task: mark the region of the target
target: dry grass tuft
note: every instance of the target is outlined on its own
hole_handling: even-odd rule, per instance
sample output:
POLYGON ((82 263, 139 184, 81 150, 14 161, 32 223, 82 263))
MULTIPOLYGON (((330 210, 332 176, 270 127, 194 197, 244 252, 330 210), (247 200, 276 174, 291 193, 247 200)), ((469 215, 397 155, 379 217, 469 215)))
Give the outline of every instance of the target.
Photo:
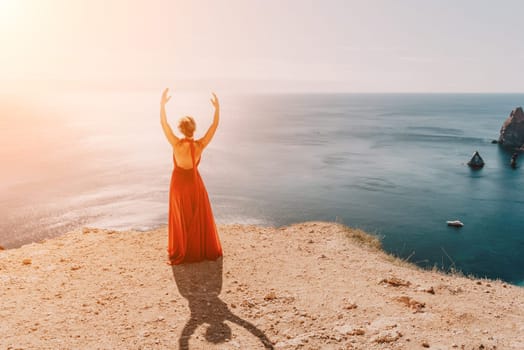
POLYGON ((382 245, 380 239, 376 236, 368 233, 362 230, 352 228, 339 224, 343 226, 345 232, 347 237, 353 241, 361 245, 366 246, 375 250, 382 250, 382 245))

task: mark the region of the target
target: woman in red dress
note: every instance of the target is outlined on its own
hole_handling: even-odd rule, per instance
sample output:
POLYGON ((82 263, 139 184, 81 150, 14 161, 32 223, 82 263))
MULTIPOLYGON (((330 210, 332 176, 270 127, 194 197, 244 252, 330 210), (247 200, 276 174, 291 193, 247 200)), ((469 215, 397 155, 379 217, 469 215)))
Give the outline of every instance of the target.
POLYGON ((168 94, 168 88, 162 93, 160 116, 163 130, 173 149, 174 168, 172 175, 170 187, 168 229, 169 233, 168 244, 168 253, 169 259, 168 264, 175 265, 187 262, 196 262, 204 260, 214 260, 223 255, 207 191, 197 168, 203 151, 210 142, 216 131, 219 120, 219 104, 218 99, 214 93, 211 101, 215 109, 213 122, 203 138, 194 141, 193 136, 196 126, 193 118, 187 116, 180 119, 178 127, 184 138, 178 138, 173 132, 167 121, 165 106, 171 97, 168 94))

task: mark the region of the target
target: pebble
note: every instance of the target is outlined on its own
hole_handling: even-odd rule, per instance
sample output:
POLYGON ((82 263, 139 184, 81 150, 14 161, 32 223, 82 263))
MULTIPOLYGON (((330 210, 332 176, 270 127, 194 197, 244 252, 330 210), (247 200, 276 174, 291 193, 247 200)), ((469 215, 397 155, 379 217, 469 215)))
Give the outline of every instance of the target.
POLYGON ((275 292, 274 291, 270 291, 265 297, 264 295, 264 300, 269 301, 277 299, 277 296, 275 292))
POLYGON ((343 308, 347 310, 355 309, 357 308, 357 304, 352 302, 348 302, 343 308))
POLYGON ((344 335, 350 333, 353 329, 353 327, 349 324, 344 324, 344 325, 336 327, 334 327, 335 330, 340 333, 344 335))

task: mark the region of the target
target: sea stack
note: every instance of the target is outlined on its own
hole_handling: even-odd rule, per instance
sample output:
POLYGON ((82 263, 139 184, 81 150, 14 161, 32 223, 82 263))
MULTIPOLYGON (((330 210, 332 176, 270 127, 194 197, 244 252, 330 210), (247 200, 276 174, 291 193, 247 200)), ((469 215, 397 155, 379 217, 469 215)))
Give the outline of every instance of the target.
POLYGON ((524 148, 524 112, 522 107, 516 107, 510 114, 501 127, 498 143, 508 147, 517 148, 524 148))
POLYGON ((472 157, 468 163, 467 162, 468 166, 474 169, 478 169, 482 168, 485 164, 484 161, 478 152, 479 151, 475 151, 472 157))

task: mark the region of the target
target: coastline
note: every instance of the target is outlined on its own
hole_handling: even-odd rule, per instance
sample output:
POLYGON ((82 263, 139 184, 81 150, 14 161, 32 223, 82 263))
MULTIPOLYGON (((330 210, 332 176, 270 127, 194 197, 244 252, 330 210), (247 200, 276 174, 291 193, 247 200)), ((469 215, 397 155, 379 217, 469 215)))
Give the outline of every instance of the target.
POLYGON ((225 257, 217 261, 171 267, 165 264, 167 235, 165 227, 145 232, 90 229, 77 230, 59 237, 0 252, 1 297, 3 301, 0 347, 52 349, 97 348, 145 348, 158 349, 194 346, 222 349, 248 348, 303 349, 419 349, 427 345, 432 349, 520 349, 524 343, 524 289, 498 280, 477 279, 420 268, 385 253, 371 235, 335 223, 308 222, 277 228, 243 225, 218 225, 225 257))

